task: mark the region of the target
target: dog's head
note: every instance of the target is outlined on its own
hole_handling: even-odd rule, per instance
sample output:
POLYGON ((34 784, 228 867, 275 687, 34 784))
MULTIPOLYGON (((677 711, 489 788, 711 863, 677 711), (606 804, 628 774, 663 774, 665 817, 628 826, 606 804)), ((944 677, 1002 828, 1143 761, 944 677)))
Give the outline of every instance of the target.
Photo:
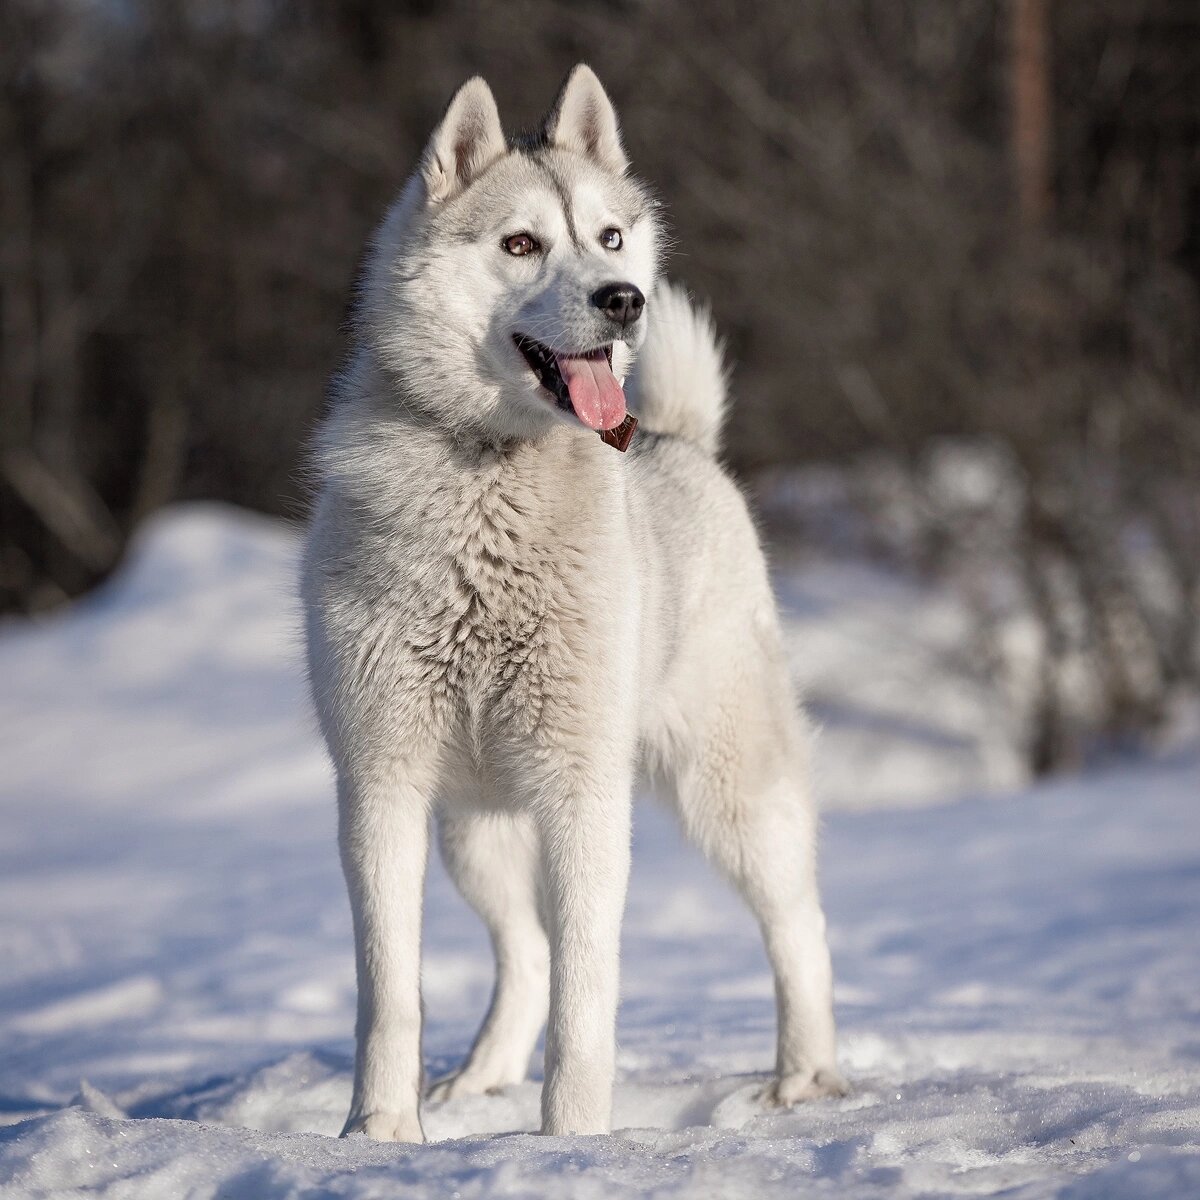
POLYGON ((538 133, 506 142, 491 91, 480 77, 462 85, 432 135, 416 172, 385 219, 368 258, 360 310, 366 335, 386 367, 400 377, 408 401, 453 430, 478 430, 498 439, 539 437, 559 421, 594 430, 615 428, 626 415, 622 381, 646 332, 646 301, 657 275, 660 238, 655 203, 644 186, 629 177, 614 110, 596 75, 582 63, 571 72, 538 133))

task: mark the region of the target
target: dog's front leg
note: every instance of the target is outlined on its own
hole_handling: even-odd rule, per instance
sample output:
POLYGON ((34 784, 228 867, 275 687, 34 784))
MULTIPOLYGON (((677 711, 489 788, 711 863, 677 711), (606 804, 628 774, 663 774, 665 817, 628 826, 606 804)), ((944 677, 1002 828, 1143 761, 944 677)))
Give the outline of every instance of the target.
POLYGON ((341 1136, 361 1132, 376 1140, 424 1142, 419 1116, 421 1081, 420 935, 422 902, 429 835, 429 809, 424 789, 399 780, 356 782, 339 778, 339 844, 353 913, 358 987, 355 1077, 351 1109, 341 1136))
POLYGON ((610 1130, 615 1057, 615 1026, 619 984, 619 940, 630 862, 631 779, 624 777, 616 785, 584 785, 572 794, 561 796, 545 815, 541 832, 551 952, 551 983, 542 1104, 543 1134, 602 1133, 610 1130))

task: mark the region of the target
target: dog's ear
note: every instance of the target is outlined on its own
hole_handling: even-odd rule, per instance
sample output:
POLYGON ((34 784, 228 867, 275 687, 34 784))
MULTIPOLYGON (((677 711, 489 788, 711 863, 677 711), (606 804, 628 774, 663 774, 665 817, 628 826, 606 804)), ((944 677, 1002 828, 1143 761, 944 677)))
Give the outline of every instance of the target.
POLYGON ((548 144, 575 151, 593 159, 609 170, 621 175, 628 166, 628 159, 622 146, 615 110, 597 76, 586 64, 580 63, 573 68, 565 81, 545 123, 545 139, 548 144))
POLYGON ((421 161, 420 172, 430 204, 444 202, 460 192, 489 165, 506 152, 507 148, 493 94, 485 81, 477 75, 462 85, 451 100, 442 120, 431 136, 421 161))

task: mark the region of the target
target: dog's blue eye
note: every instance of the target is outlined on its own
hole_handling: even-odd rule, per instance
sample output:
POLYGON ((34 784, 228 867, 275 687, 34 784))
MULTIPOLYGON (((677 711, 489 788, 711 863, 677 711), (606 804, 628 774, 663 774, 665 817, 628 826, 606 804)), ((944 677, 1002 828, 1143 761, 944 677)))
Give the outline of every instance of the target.
POLYGON ((540 248, 539 244, 528 233, 519 233, 510 236, 503 241, 502 246, 511 256, 522 256, 537 252, 540 248))
POLYGON ((615 228, 607 228, 600 234, 600 240, 603 246, 610 250, 617 250, 621 248, 623 241, 621 232, 615 228))

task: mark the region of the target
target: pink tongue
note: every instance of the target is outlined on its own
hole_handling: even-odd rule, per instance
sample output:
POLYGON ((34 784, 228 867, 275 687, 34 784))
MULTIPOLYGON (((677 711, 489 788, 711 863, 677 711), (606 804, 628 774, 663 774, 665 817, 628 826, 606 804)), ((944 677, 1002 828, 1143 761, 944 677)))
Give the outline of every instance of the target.
POLYGON ((626 414, 625 396, 609 365, 604 351, 600 349, 587 356, 556 355, 556 362, 568 389, 573 409, 578 418, 591 429, 598 431, 612 429, 621 424, 626 414))

